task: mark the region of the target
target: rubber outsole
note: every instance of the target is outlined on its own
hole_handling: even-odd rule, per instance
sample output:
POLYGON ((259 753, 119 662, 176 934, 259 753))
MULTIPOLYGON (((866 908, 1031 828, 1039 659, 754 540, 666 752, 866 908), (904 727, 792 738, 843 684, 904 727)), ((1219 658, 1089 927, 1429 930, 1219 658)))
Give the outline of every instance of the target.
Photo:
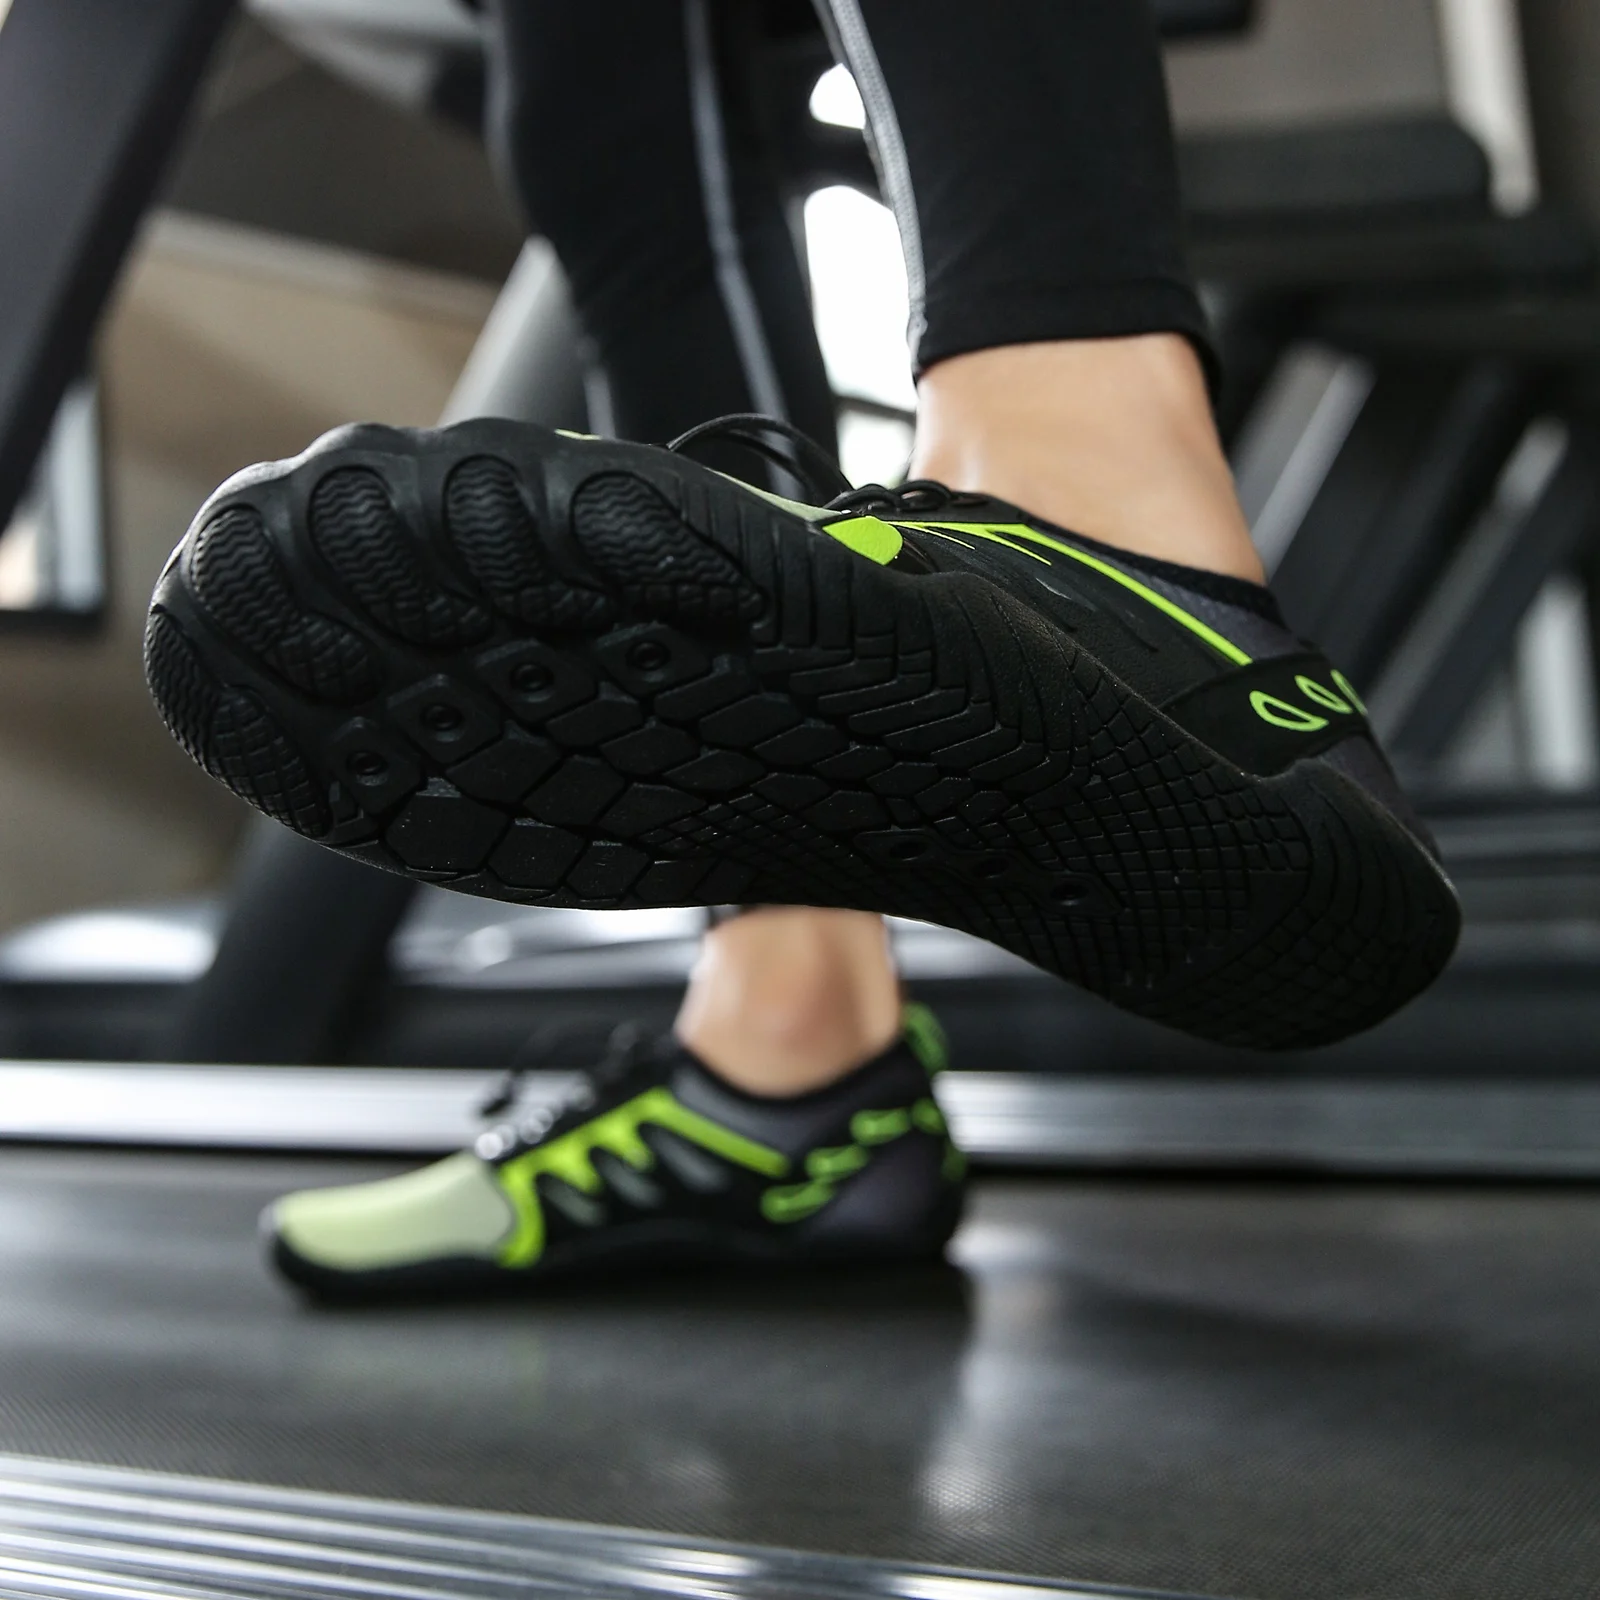
POLYGON ((544 1295, 552 1291, 605 1281, 655 1283, 674 1277, 725 1277, 746 1286, 753 1280, 826 1275, 826 1282, 836 1287, 841 1273, 857 1273, 877 1284, 912 1283, 917 1275, 937 1283, 949 1273, 949 1287, 964 1288, 966 1279, 946 1264, 943 1246, 870 1254, 809 1255, 741 1248, 737 1242, 709 1239, 654 1243, 647 1258, 620 1252, 614 1259, 570 1262, 554 1269, 514 1270, 465 1259, 366 1273, 348 1273, 320 1267, 297 1254, 279 1238, 270 1235, 263 1241, 268 1267, 311 1301, 331 1307, 363 1307, 517 1300, 544 1295))
POLYGON ((571 1241, 531 1268, 509 1268, 482 1258, 453 1257, 364 1271, 328 1267, 299 1254, 275 1229, 270 1207, 261 1220, 261 1237, 268 1264, 278 1275, 311 1298, 329 1304, 352 1305, 516 1297, 543 1292, 552 1284, 618 1277, 735 1270, 740 1274, 914 1268, 940 1262, 962 1214, 964 1190, 951 1188, 921 1226, 896 1239, 871 1245, 852 1239, 830 1245, 826 1237, 795 1243, 762 1231, 684 1220, 663 1224, 641 1223, 618 1234, 571 1241))
POLYGON ((1320 759, 1267 779, 1242 772, 1191 737, 1059 630, 979 576, 879 567, 741 486, 668 453, 483 420, 432 433, 359 426, 329 435, 299 458, 242 473, 213 495, 167 566, 154 595, 145 654, 150 686, 166 723, 191 756, 248 802, 303 834, 377 866, 500 900, 594 909, 748 902, 849 906, 930 921, 979 935, 1130 1010, 1224 1043, 1273 1048, 1328 1043, 1379 1021, 1431 981, 1450 956, 1460 919, 1452 888, 1425 850, 1382 806, 1320 759))

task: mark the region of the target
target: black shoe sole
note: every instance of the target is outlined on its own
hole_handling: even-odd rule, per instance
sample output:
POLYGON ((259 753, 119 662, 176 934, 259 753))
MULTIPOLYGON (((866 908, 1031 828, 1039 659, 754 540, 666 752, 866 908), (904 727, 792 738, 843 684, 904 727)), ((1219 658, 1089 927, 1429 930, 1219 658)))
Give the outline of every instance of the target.
POLYGON ((871 1246, 846 1243, 833 1249, 788 1247, 766 1235, 700 1223, 673 1228, 642 1228, 637 1238, 601 1240, 593 1247, 569 1244, 564 1252, 531 1268, 507 1268, 482 1259, 452 1258, 366 1271, 331 1268, 304 1257, 273 1230, 269 1212, 262 1222, 262 1240, 270 1268, 310 1299, 329 1306, 364 1306, 500 1300, 542 1295, 560 1286, 633 1281, 655 1286, 674 1279, 734 1274, 736 1281, 748 1283, 753 1273, 772 1278, 866 1272, 880 1282, 896 1269, 948 1268, 944 1251, 961 1216, 963 1191, 953 1191, 920 1234, 871 1246))
POLYGON ((1460 918, 1452 889, 1426 851, 1385 809, 1319 759, 1266 779, 1241 772, 1184 732, 1062 633, 979 577, 884 569, 719 475, 670 454, 483 420, 432 433, 359 426, 328 435, 300 458, 242 473, 208 501, 160 580, 147 633, 147 677, 167 725, 193 757, 246 801, 308 836, 382 868, 497 899, 566 907, 627 908, 743 902, 845 906, 926 920, 979 935, 1132 1011, 1225 1043, 1281 1048, 1330 1042, 1381 1020, 1433 979, 1452 952, 1460 918))

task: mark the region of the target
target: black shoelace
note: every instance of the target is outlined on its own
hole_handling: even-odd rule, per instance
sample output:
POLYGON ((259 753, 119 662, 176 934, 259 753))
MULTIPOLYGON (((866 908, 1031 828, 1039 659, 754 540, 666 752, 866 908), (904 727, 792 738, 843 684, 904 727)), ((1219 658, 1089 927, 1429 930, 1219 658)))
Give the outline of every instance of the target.
POLYGON ((737 445, 790 474, 818 504, 837 511, 915 518, 985 503, 985 496, 951 489, 931 479, 916 479, 892 489, 875 483, 853 488, 830 456, 816 442, 787 422, 753 413, 717 417, 690 430, 667 444, 668 450, 693 456, 697 446, 714 441, 737 445))
POLYGON ((512 1064, 477 1108, 480 1116, 494 1124, 479 1141, 480 1152, 500 1161, 538 1144, 595 1110, 604 1097, 636 1074, 649 1057, 657 1042, 636 1023, 613 1024, 607 1019, 589 1017, 540 1029, 520 1048, 512 1064), (599 1062, 581 1072, 556 1103, 523 1107, 527 1074, 571 1061, 579 1050, 602 1048, 599 1062), (493 1145, 492 1153, 484 1148, 486 1141, 493 1145))

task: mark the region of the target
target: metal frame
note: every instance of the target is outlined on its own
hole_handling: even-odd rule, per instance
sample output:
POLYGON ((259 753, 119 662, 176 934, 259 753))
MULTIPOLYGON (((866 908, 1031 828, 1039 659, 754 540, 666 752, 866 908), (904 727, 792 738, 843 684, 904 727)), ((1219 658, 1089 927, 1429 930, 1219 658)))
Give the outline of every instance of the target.
MULTIPOLYGON (((1421 1079, 1091 1078, 1037 1074, 950 1071, 937 1079, 937 1095, 958 1141, 974 1161, 988 1167, 1187 1172, 1256 1170, 1391 1176, 1600 1179, 1600 1084, 1582 1081, 1496 1079, 1462 1083, 1421 1079)), ((166 1066, 116 1063, 0 1062, 0 1140, 76 1144, 430 1156, 463 1148, 482 1130, 478 1108, 500 1077, 499 1073, 420 1069, 166 1066)), ((529 1072, 521 1088, 525 1106, 555 1108, 574 1080, 571 1072, 529 1072)))
POLYGON ((176 1061, 299 1062, 339 1059, 362 1002, 382 984, 389 942, 416 892, 413 882, 334 854, 271 822, 256 823, 232 887, 229 910, 209 969, 188 988, 167 1047, 176 1061))
POLYGON ((1523 456, 1558 452, 1553 471, 1534 458, 1528 468, 1543 480, 1534 485, 1529 505, 1492 503, 1446 568, 1400 650, 1372 692, 1373 716, 1398 761, 1424 762, 1441 756, 1498 664, 1507 658, 1518 626, 1549 576, 1575 563, 1584 543, 1600 526, 1600 468, 1596 461, 1597 437, 1582 425, 1569 431, 1552 420, 1544 425, 1551 433, 1530 435, 1523 456))
POLYGON ((1412 616, 1493 484, 1528 417, 1535 387, 1527 374, 1506 362, 1474 361, 1444 377, 1442 388, 1417 419, 1414 449, 1360 544, 1340 586, 1329 596, 1316 636, 1326 649, 1362 681, 1369 681, 1388 655, 1398 633, 1412 616))
POLYGON ((0 32, 0 343, 0 527, 6 524, 23 492, 67 386, 81 369, 94 326, 136 230, 177 142, 211 52, 234 6, 229 0, 14 0, 0 32))
POLYGON ((1528 383, 1517 372, 1499 364, 1434 362, 1378 363, 1371 389, 1274 573, 1274 589, 1292 625, 1314 638, 1359 681, 1370 681, 1440 560, 1460 538, 1526 421, 1528 383))
POLYGON ((34 593, 26 605, 0 595, 0 629, 93 627, 103 619, 108 598, 108 566, 98 385, 92 377, 75 382, 64 395, 30 484, 0 542, 0 560, 13 553, 13 541, 26 535, 33 565, 34 593))
MULTIPOLYGON (((1565 290, 1510 299, 1446 290, 1423 302, 1399 288, 1389 297, 1364 294, 1334 300, 1307 318, 1307 334, 1323 338, 1373 373, 1372 385, 1292 533, 1272 580, 1291 624, 1320 642, 1365 688, 1376 726, 1407 776, 1427 787, 1514 644, 1519 626, 1547 581, 1564 570, 1586 576, 1595 566, 1600 517, 1599 425, 1593 414, 1592 385, 1600 364, 1600 294, 1565 290)), ((1257 416, 1245 438, 1267 438, 1270 419, 1257 416)))

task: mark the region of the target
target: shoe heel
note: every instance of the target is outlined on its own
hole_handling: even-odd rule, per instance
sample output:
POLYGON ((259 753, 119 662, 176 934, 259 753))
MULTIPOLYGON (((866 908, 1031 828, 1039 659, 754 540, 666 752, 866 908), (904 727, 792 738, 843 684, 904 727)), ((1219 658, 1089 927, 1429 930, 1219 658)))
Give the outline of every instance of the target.
POLYGON ((916 1131, 878 1150, 870 1164, 843 1186, 837 1197, 814 1217, 801 1224, 796 1242, 806 1254, 864 1256, 918 1259, 939 1254, 960 1220, 965 1184, 944 1177, 945 1140, 916 1131))

